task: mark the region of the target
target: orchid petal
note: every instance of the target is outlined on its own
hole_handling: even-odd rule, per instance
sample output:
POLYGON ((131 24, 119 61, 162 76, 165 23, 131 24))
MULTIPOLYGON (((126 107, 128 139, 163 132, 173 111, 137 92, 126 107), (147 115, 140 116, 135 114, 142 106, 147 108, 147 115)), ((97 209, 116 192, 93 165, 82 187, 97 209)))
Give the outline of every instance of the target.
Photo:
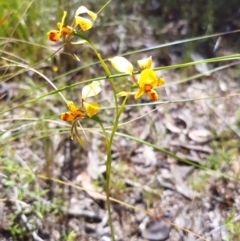
POLYGON ((157 101, 158 99, 158 95, 156 91, 152 89, 153 90, 151 90, 147 92, 146 93, 148 97, 151 101, 157 101))
POLYGON ((91 118, 92 116, 96 115, 99 110, 99 106, 98 103, 94 102, 89 103, 85 102, 83 104, 87 115, 91 118))
POLYGON ((150 58, 147 58, 140 60, 137 61, 140 68, 143 69, 150 69, 152 64, 152 56, 148 57, 150 58))
POLYGON ((99 94, 101 90, 100 83, 97 81, 93 81, 92 83, 83 87, 82 92, 82 99, 84 100, 89 97, 95 96, 99 94))
POLYGON ((93 24, 92 21, 86 18, 81 17, 77 16, 75 16, 75 20, 76 22, 80 27, 82 31, 86 31, 92 28, 93 24))
POLYGON ((154 87, 158 85, 158 79, 155 72, 151 69, 145 69, 141 72, 140 77, 138 83, 140 88, 145 88, 143 87, 147 84, 153 85, 151 86, 154 87))
POLYGON ((97 18, 97 14, 89 10, 84 6, 80 6, 75 13, 76 17, 77 16, 81 14, 85 14, 85 13, 89 15, 92 19, 93 20, 95 20, 97 18))
POLYGON ((138 90, 135 95, 134 98, 137 99, 139 98, 145 93, 143 89, 138 89, 138 90))
POLYGON ((62 33, 58 30, 51 30, 53 31, 49 31, 47 34, 48 39, 55 42, 60 40, 61 36, 62 38, 62 33))
POLYGON ((71 121, 75 119, 75 115, 71 112, 65 112, 61 114, 61 119, 64 121, 71 121))
POLYGON ((128 74, 132 75, 133 73, 133 65, 125 58, 120 56, 116 56, 113 58, 109 59, 109 60, 111 63, 114 69, 118 71, 119 72, 128 74))
POLYGON ((77 112, 78 109, 75 104, 71 101, 67 100, 67 105, 70 111, 74 113, 77 112))

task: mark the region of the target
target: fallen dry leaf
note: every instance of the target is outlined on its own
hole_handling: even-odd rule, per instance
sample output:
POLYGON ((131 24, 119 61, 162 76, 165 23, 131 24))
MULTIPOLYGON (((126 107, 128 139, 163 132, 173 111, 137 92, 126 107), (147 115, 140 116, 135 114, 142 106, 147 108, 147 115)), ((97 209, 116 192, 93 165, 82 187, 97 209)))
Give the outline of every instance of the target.
POLYGON ((92 184, 92 180, 90 176, 87 172, 83 172, 78 176, 80 176, 82 187, 86 189, 85 191, 87 192, 89 196, 95 199, 105 200, 105 194, 101 194, 97 192, 96 187, 92 184))
POLYGON ((211 140, 212 139, 212 135, 211 132, 206 129, 200 129, 198 130, 191 130, 188 134, 189 138, 190 138, 194 141, 200 143, 205 143, 211 140))

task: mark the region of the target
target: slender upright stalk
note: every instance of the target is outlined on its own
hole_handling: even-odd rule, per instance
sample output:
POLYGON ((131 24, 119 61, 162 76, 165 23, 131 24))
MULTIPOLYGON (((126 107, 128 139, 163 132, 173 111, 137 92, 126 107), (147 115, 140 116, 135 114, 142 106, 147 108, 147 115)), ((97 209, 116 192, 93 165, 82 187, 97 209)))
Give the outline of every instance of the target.
POLYGON ((107 149, 106 173, 106 195, 107 197, 106 202, 108 213, 109 221, 108 221, 110 229, 111 236, 113 241, 115 241, 114 231, 112 223, 110 200, 110 192, 111 170, 112 158, 111 149, 113 141, 114 136, 117 130, 118 126, 119 119, 124 109, 127 100, 127 96, 124 100, 121 105, 120 109, 119 110, 117 98, 117 93, 113 78, 109 78, 111 75, 111 73, 108 67, 105 62, 102 58, 100 53, 97 50, 91 40, 82 33, 75 31, 73 35, 78 37, 87 41, 96 55, 100 62, 107 76, 109 79, 113 92, 114 97, 116 114, 111 133, 110 138, 109 137, 105 129, 100 120, 95 118, 95 119, 100 125, 103 131, 105 138, 107 149))
MULTIPOLYGON (((111 73, 109 69, 102 58, 100 53, 97 50, 91 41, 89 41, 89 43, 91 47, 95 53, 99 60, 104 70, 107 75, 107 77, 111 76, 111 73)), ((116 110, 116 116, 118 112, 117 92, 116 89, 114 82, 115 81, 111 78, 109 78, 110 83, 113 91, 115 104, 116 110)))

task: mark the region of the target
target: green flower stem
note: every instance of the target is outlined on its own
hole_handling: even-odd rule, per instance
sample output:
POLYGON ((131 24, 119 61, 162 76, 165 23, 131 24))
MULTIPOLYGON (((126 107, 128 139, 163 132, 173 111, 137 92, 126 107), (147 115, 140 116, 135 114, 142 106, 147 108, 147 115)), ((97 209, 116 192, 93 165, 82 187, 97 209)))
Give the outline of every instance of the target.
POLYGON ((115 121, 114 119, 113 127, 111 131, 110 138, 109 137, 100 119, 96 116, 92 117, 92 119, 99 123, 102 129, 105 138, 107 149, 106 173, 106 195, 107 197, 106 202, 108 213, 109 220, 108 221, 110 229, 111 236, 113 241, 115 241, 114 232, 112 222, 110 200, 110 190, 111 170, 112 158, 111 149, 113 141, 113 139, 118 127, 119 119, 124 109, 127 100, 126 96, 120 107, 120 109, 118 108, 117 93, 116 88, 114 83, 114 79, 110 77, 111 73, 105 62, 102 58, 100 53, 99 53, 90 39, 82 33, 80 32, 75 31, 74 30, 73 35, 78 37, 87 41, 96 55, 100 62, 110 82, 113 91, 115 104, 116 114, 115 121))
POLYGON ((113 127, 111 131, 110 139, 108 139, 108 136, 106 131, 103 125, 99 122, 104 134, 104 135, 106 139, 107 149, 107 153, 106 172, 106 195, 107 199, 106 200, 107 208, 109 216, 109 223, 112 239, 114 241, 115 241, 114 232, 112 224, 111 210, 110 201, 110 189, 111 171, 111 167, 112 159, 111 148, 113 140, 113 138, 116 132, 118 127, 119 119, 123 111, 128 97, 125 97, 124 101, 122 103, 115 119, 113 127))
MULTIPOLYGON (((110 195, 110 175, 112 158, 111 153, 111 149, 112 143, 110 143, 109 137, 101 121, 97 116, 93 116, 91 119, 99 123, 100 126, 104 135, 107 148, 107 154, 106 173, 106 203, 108 214, 108 221, 110 229, 111 236, 113 241, 115 241, 114 231, 112 223, 113 223, 111 214, 110 195)), ((111 138, 113 134, 113 132, 112 131, 111 134, 111 138)))
POLYGON ((75 36, 88 42, 94 52, 98 58, 103 68, 106 73, 106 74, 110 81, 111 86, 113 90, 114 96, 115 105, 116 109, 116 114, 118 111, 117 93, 115 86, 114 81, 112 78, 109 77, 112 75, 109 69, 106 64, 102 58, 100 53, 97 50, 92 42, 86 35, 81 32, 74 30, 72 34, 75 36))
POLYGON ((101 121, 98 117, 95 117, 91 118, 96 120, 100 125, 104 134, 107 148, 107 152, 106 173, 106 197, 107 195, 106 203, 108 212, 108 216, 109 220, 108 221, 112 240, 115 241, 115 239, 113 225, 111 213, 110 196, 110 185, 112 156, 111 151, 112 144, 114 135, 117 130, 118 126, 118 121, 121 114, 124 108, 127 99, 126 97, 122 104, 120 110, 118 109, 117 94, 117 93, 113 78, 110 78, 111 74, 111 72, 102 58, 100 53, 97 50, 91 40, 82 33, 75 31, 73 35, 78 37, 87 41, 96 55, 100 62, 110 82, 113 91, 115 104, 116 113, 116 117, 114 121, 113 127, 111 132, 110 139, 101 121))
POLYGON ((120 107, 120 108, 117 112, 117 114, 114 122, 113 127, 111 131, 110 140, 105 129, 100 119, 96 116, 92 117, 92 119, 93 119, 99 123, 104 134, 107 147, 107 152, 106 171, 106 202, 108 213, 110 230, 111 234, 112 240, 115 241, 114 231, 112 223, 111 209, 110 200, 110 189, 111 171, 112 157, 111 150, 113 139, 118 127, 119 119, 124 109, 128 97, 125 97, 125 98, 120 107))
MULTIPOLYGON (((118 112, 115 120, 114 123, 111 133, 109 143, 110 147, 112 146, 113 138, 116 132, 118 127, 119 119, 123 111, 126 104, 126 103, 128 96, 126 96, 122 103, 118 112)), ((111 166, 112 160, 111 149, 112 148, 108 149, 107 162, 106 168, 107 178, 106 188, 108 192, 110 192, 110 178, 111 166)), ((111 193, 107 193, 107 198, 110 202, 109 198, 110 194, 111 193)))
MULTIPOLYGON (((107 153, 106 172, 106 194, 107 198, 106 201, 108 213, 108 219, 109 217, 108 223, 109 223, 112 240, 115 241, 115 239, 113 225, 111 213, 110 196, 110 187, 111 173, 111 169, 112 157, 111 150, 113 138, 118 126, 118 120, 120 116, 119 117, 118 109, 117 94, 113 78, 109 78, 110 83, 113 91, 115 104, 116 110, 116 116, 110 138, 110 140, 108 139, 107 134, 105 131, 104 134, 106 139, 106 136, 108 141, 106 141, 107 145, 107 153)), ((100 54, 95 47, 91 41, 89 41, 89 43, 99 60, 108 77, 112 75, 109 69, 102 58, 100 54)), ((103 125, 102 128, 104 129, 103 125)))
POLYGON ((114 82, 115 81, 111 78, 109 78, 112 75, 109 69, 106 64, 102 58, 100 53, 98 52, 93 43, 89 40, 89 43, 91 47, 95 53, 99 60, 109 79, 114 95, 114 99, 116 108, 116 113, 118 113, 118 109, 117 94, 116 88, 114 82))

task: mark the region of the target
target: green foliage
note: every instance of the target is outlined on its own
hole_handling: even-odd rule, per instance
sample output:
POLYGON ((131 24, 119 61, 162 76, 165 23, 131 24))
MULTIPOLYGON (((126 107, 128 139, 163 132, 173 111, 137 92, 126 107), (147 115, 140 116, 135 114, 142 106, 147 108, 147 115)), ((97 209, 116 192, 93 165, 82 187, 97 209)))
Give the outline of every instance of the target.
POLYGON ((7 204, 11 207, 11 213, 7 216, 8 224, 5 230, 10 232, 15 239, 13 240, 23 240, 31 237, 31 232, 37 230, 37 224, 40 220, 51 217, 52 221, 57 216, 62 214, 62 207, 64 201, 62 197, 62 191, 56 192, 52 200, 46 203, 47 196, 51 190, 48 188, 42 189, 39 185, 35 175, 22 167, 20 164, 8 158, 2 158, 0 162, 1 162, 1 170, 4 170, 3 175, 4 175, 3 182, 5 189, 5 193, 15 193, 16 198, 10 199, 6 199, 11 203, 7 204), (21 208, 21 211, 16 208, 15 202, 21 202, 24 204, 24 208, 21 208), (27 223, 31 225, 31 231, 27 228, 26 224, 22 218, 24 214, 27 218, 27 223), (32 203, 30 205, 26 203, 32 203))
POLYGON ((240 108, 236 111, 235 116, 236 124, 237 124, 239 128, 240 126, 240 108))
POLYGON ((210 155, 207 161, 207 166, 212 169, 215 170, 219 170, 222 165, 226 164, 230 164, 234 159, 233 154, 231 150, 223 150, 219 149, 216 154, 214 154, 210 155))
POLYGON ((190 178, 189 182, 191 185, 193 189, 194 190, 198 192, 200 192, 204 191, 205 188, 207 183, 208 183, 209 175, 208 176, 205 172, 201 172, 198 176, 195 177, 194 175, 190 178))
POLYGON ((76 233, 73 231, 71 231, 68 235, 66 241, 75 241, 76 239, 76 233))
POLYGON ((236 219, 237 213, 235 209, 232 209, 231 211, 225 219, 223 223, 227 231, 228 236, 228 240, 230 240, 235 241, 240 240, 240 230, 239 221, 236 219))

